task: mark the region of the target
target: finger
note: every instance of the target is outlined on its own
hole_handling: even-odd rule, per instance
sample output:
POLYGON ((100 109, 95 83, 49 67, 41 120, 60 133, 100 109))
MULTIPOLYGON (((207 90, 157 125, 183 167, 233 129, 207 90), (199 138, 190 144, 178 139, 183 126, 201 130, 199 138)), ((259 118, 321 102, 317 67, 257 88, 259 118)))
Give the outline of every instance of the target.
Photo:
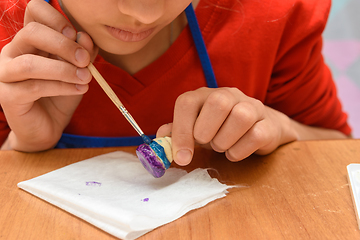
POLYGON ((92 63, 94 61, 98 53, 99 49, 96 45, 94 45, 93 41, 89 35, 87 33, 83 32, 79 32, 77 35, 77 43, 81 45, 83 47, 89 52, 92 63))
POLYGON ((229 90, 226 88, 211 92, 206 99, 204 104, 198 117, 195 123, 194 130, 194 137, 198 143, 203 144, 209 143, 213 139, 224 122, 227 118, 232 108, 238 100, 228 91, 229 90))
POLYGON ((11 43, 5 50, 4 54, 9 57, 14 58, 20 55, 28 53, 35 53, 39 52, 39 50, 56 55, 75 65, 79 67, 85 67, 89 64, 90 60, 90 55, 85 49, 75 42, 66 37, 62 34, 57 32, 50 28, 38 23, 33 22, 30 23, 15 35, 15 36, 11 43))
POLYGON ((28 3, 25 11, 24 22, 24 27, 31 22, 37 22, 47 26, 52 29, 66 36, 71 40, 75 41, 76 37, 76 32, 71 23, 58 11, 49 4, 43 0, 33 0, 28 3))
POLYGON ((85 68, 79 68, 67 62, 55 60, 40 56, 30 54, 26 54, 15 58, 8 62, 4 67, 0 68, 0 82, 14 82, 21 81, 29 79, 40 79, 59 80, 70 83, 81 84, 85 84, 89 83, 92 77, 89 71, 85 68))
POLYGON ((232 109, 231 112, 217 133, 211 141, 211 145, 214 150, 218 152, 224 152, 232 146, 257 122, 263 119, 261 110, 261 106, 256 106, 255 101, 247 102, 249 101, 238 102, 232 109))
POLYGON ((172 135, 172 128, 173 124, 171 123, 167 123, 169 124, 165 124, 160 127, 157 131, 156 135, 157 139, 159 137, 164 137, 166 136, 171 137, 172 135))
POLYGON ((7 46, 3 52, 7 57, 14 58, 23 54, 30 53, 37 54, 40 50, 51 54, 56 55, 69 62, 79 67, 85 67, 89 64, 90 60, 90 55, 85 49, 75 42, 66 37, 62 34, 57 32, 50 28, 41 24, 35 22, 31 22, 25 27, 17 33, 11 43, 7 46))
POLYGON ((249 131, 241 138, 231 148, 226 151, 226 157, 231 161, 239 161, 245 159, 259 149, 270 144, 272 140, 271 135, 269 131, 269 127, 266 125, 265 121, 260 121, 255 123, 253 127, 249 129, 249 131))
POLYGON ((174 157, 174 161, 178 164, 183 166, 189 164, 192 159, 194 149, 195 141, 193 133, 194 124, 202 106, 208 94, 200 94, 200 91, 205 91, 203 90, 190 92, 187 92, 179 96, 175 103, 174 114, 174 118, 172 132, 172 144, 174 157))
POLYGON ((26 104, 30 102, 33 102, 43 97, 58 96, 63 96, 80 95, 85 93, 88 89, 88 84, 74 84, 66 83, 59 81, 37 80, 28 80, 20 82, 12 83, 1 83, 0 88, 0 102, 4 107, 8 104, 12 104, 12 106, 15 101, 17 105, 26 104))

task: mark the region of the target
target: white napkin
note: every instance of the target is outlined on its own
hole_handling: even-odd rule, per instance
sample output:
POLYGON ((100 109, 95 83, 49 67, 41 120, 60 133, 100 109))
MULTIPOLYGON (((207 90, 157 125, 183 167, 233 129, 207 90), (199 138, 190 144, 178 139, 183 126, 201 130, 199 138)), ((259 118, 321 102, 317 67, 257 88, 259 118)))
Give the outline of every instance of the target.
POLYGON ((197 169, 189 173, 180 169, 170 168, 163 177, 156 179, 145 170, 135 155, 123 152, 117 151, 92 158, 73 164, 32 179, 18 183, 18 187, 63 209, 79 217, 105 231, 119 238, 126 239, 134 239, 160 226, 175 220, 191 210, 201 207, 214 200, 225 196, 230 186, 220 183, 217 179, 211 178, 206 169, 197 169))

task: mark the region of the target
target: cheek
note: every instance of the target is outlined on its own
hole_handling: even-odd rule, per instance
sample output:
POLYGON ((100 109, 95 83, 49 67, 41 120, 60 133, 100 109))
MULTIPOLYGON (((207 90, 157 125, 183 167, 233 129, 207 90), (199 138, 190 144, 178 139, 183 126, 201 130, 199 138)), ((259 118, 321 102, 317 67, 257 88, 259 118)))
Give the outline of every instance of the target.
POLYGON ((166 13, 167 11, 170 15, 170 13, 175 17, 182 13, 191 2, 191 0, 182 0, 184 1, 178 0, 169 0, 171 1, 166 1, 165 6, 166 13))
POLYGON ((110 12, 116 10, 116 4, 108 2, 112 0, 100 0, 102 1, 96 0, 62 0, 62 8, 66 14, 67 10, 71 16, 77 23, 81 25, 86 24, 91 22, 93 23, 97 22, 110 14, 114 14, 110 12))

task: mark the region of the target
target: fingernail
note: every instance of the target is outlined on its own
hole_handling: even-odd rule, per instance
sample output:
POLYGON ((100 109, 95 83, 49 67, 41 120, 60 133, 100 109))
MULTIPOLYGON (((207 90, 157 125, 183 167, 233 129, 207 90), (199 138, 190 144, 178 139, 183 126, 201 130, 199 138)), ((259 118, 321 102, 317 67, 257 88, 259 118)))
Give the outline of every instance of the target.
POLYGON ((89 87, 87 85, 77 84, 75 85, 76 87, 79 91, 83 91, 87 89, 89 87))
POLYGON ((81 32, 78 32, 76 38, 76 43, 77 41, 78 43, 81 36, 81 32))
POLYGON ((192 153, 191 151, 186 149, 181 149, 183 150, 179 150, 176 154, 176 161, 177 163, 182 165, 186 165, 190 163, 192 158, 192 153))
POLYGON ((86 50, 82 49, 83 48, 78 48, 75 53, 75 57, 78 62, 85 62, 83 61, 87 60, 88 55, 86 50))
POLYGON ((83 81, 87 81, 90 77, 91 73, 90 75, 89 69, 88 71, 86 68, 78 68, 76 72, 77 77, 83 81))
POLYGON ((71 39, 74 39, 76 35, 76 31, 71 27, 68 26, 66 27, 62 30, 62 34, 67 37, 71 39))

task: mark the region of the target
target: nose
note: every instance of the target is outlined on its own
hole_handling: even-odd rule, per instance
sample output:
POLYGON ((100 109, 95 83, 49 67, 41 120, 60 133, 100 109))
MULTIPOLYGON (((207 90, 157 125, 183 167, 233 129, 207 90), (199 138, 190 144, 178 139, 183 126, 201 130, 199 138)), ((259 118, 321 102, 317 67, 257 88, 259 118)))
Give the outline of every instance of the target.
POLYGON ((138 21, 145 24, 149 24, 154 22, 160 18, 164 13, 165 7, 165 1, 167 0, 119 0, 118 3, 118 7, 121 12, 126 15, 130 16, 134 18, 138 21))

